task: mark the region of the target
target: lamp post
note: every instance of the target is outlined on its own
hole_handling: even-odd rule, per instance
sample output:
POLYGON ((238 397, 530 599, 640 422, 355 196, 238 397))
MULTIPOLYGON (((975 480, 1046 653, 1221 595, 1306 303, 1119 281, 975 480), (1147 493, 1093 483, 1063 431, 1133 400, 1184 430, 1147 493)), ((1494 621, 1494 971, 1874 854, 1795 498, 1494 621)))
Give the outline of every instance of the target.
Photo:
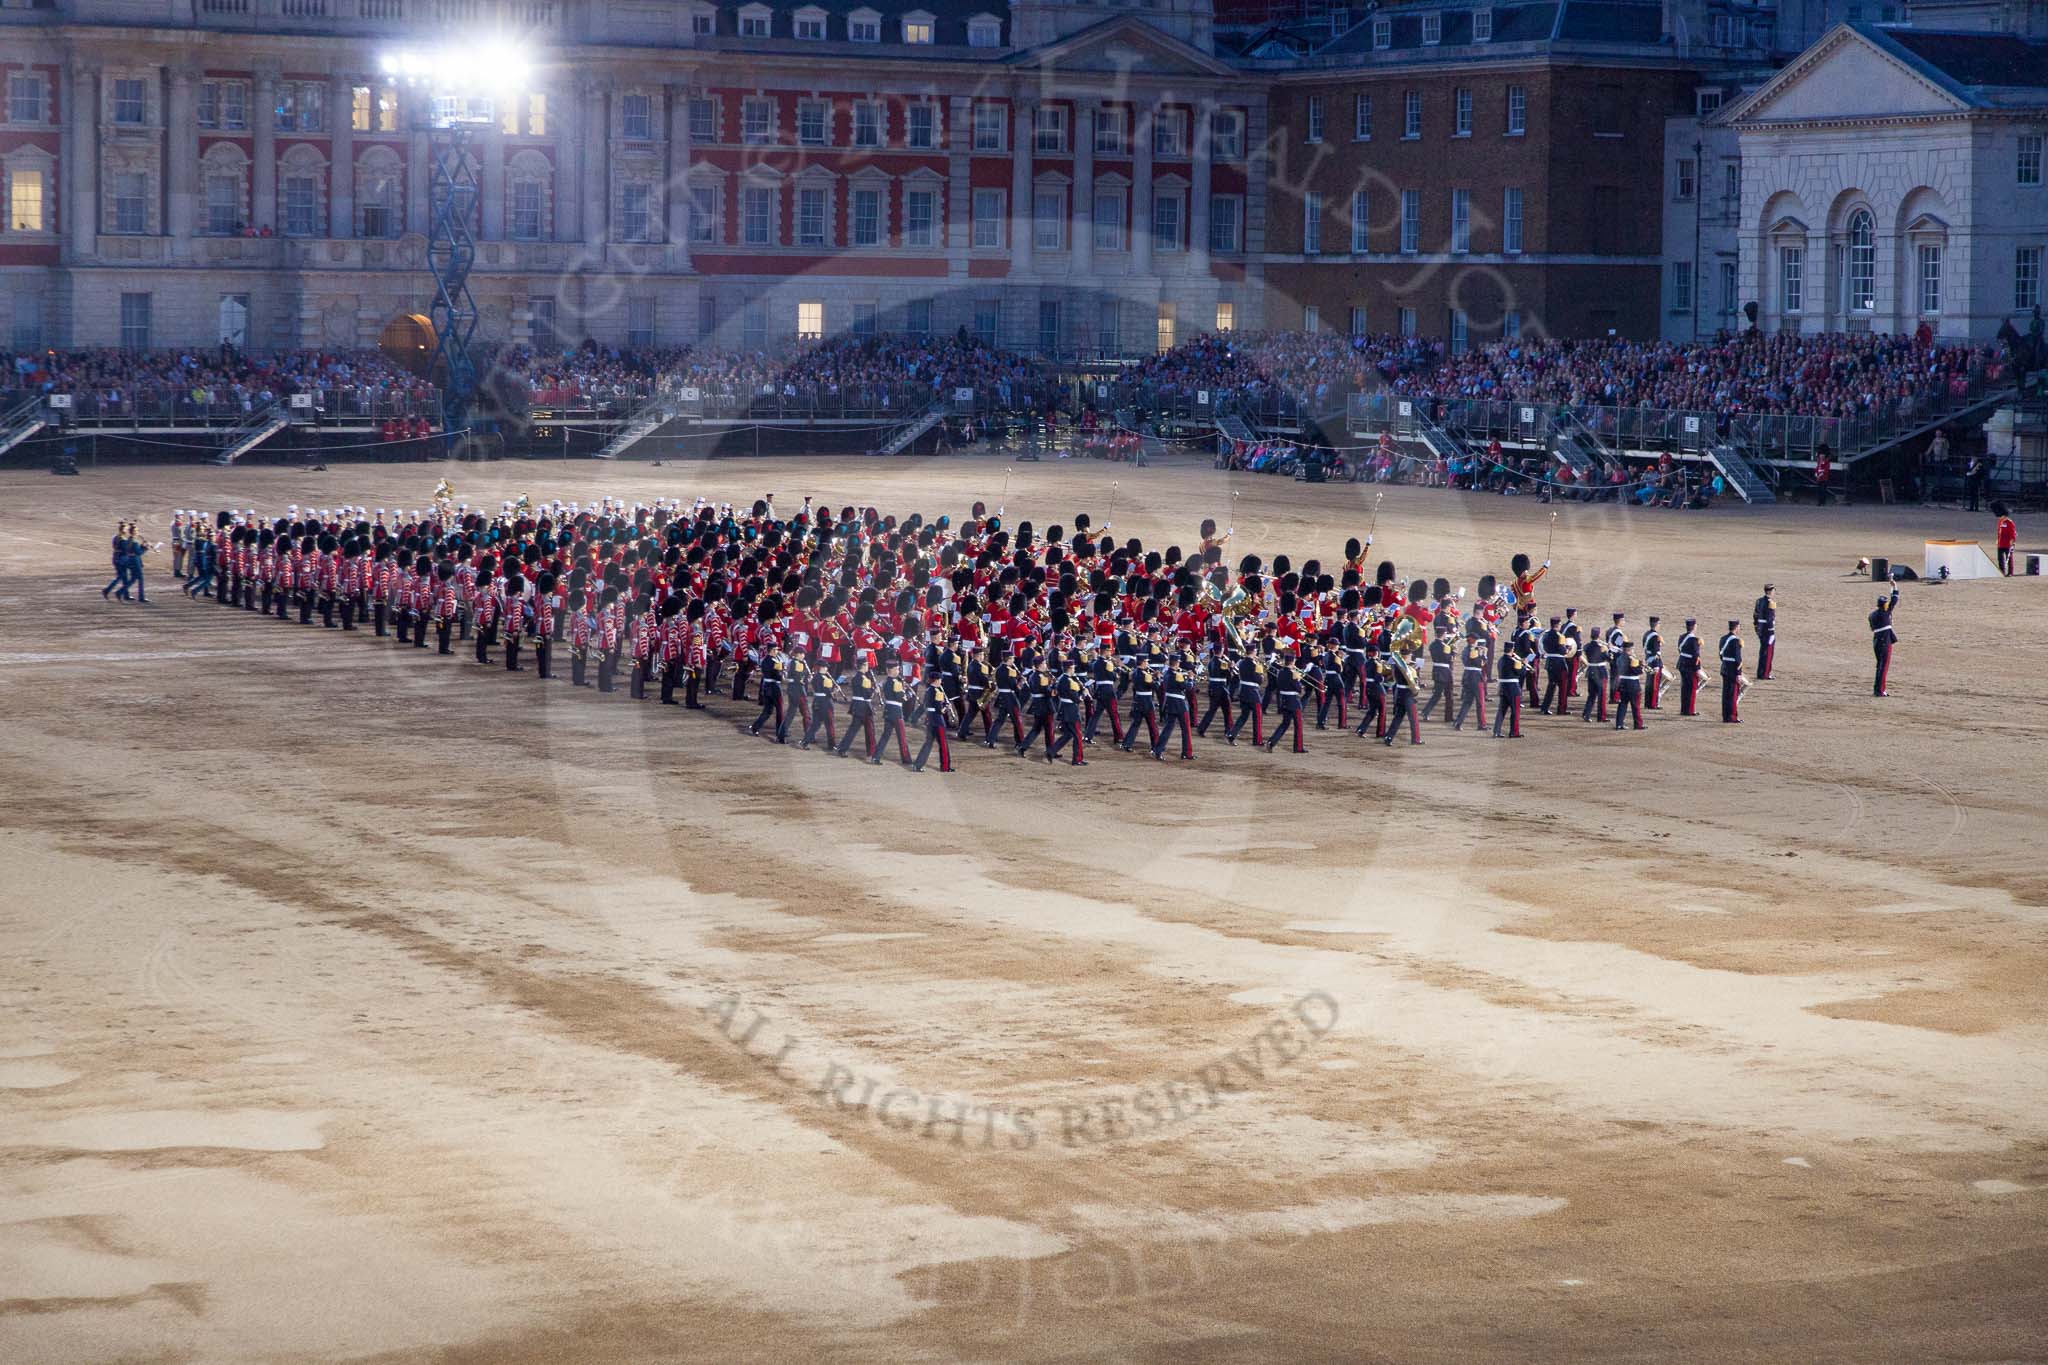
POLYGON ((515 101, 528 80, 529 61, 517 44, 495 39, 430 51, 406 50, 384 55, 382 71, 413 93, 414 129, 425 134, 430 166, 427 265, 435 289, 428 317, 436 336, 429 374, 440 371, 444 448, 452 455, 456 438, 467 432, 479 380, 471 346, 479 315, 467 282, 476 255, 476 223, 480 190, 475 159, 470 152, 478 132, 492 126, 500 100, 515 101))

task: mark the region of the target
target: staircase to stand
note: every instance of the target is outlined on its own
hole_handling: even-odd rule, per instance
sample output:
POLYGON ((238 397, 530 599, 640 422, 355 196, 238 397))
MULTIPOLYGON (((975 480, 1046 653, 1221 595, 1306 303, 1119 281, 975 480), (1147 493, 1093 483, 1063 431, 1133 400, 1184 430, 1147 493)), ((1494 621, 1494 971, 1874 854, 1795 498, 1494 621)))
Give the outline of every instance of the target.
POLYGON ((1758 471, 1732 444, 1721 442, 1709 448, 1706 454, 1728 483, 1745 502, 1754 505, 1770 504, 1777 500, 1774 492, 1758 471))
POLYGON ((0 418, 0 456, 5 454, 37 434, 48 424, 42 398, 38 396, 21 403, 0 418))
POLYGON ((658 395, 631 414, 617 431, 595 454, 596 459, 615 460, 641 441, 652 435, 674 416, 674 407, 667 395, 658 395))
POLYGON ((886 457, 900 454, 911 447, 914 442, 938 426, 948 415, 949 407, 946 403, 940 402, 934 404, 912 420, 899 427, 877 451, 878 455, 886 457))
POLYGON ((220 451, 211 462, 221 465, 230 465, 242 456, 256 449, 291 423, 289 409, 281 402, 274 400, 252 412, 238 424, 223 434, 220 451))
POLYGON ((1565 407, 1558 407, 1554 419, 1556 439, 1551 447, 1553 455, 1583 471, 1597 470, 1606 475, 1623 466, 1619 454, 1575 413, 1565 407))

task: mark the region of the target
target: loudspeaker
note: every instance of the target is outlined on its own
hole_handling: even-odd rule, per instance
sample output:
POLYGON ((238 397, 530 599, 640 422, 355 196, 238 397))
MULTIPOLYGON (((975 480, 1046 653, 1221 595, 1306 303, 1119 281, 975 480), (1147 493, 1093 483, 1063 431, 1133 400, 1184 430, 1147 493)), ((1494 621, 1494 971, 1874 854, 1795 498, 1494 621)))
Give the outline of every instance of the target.
POLYGON ((2040 553, 2027 553, 2024 557, 2023 573, 2027 576, 2040 576, 2044 569, 2044 555, 2040 553))
POLYGON ((1871 566, 1871 576, 1873 581, 1882 582, 1890 581, 1889 564, 1887 559, 1880 557, 1873 557, 1870 562, 1871 566))
POLYGON ((75 455, 64 453, 54 458, 51 468, 52 475, 78 476, 79 471, 75 455))

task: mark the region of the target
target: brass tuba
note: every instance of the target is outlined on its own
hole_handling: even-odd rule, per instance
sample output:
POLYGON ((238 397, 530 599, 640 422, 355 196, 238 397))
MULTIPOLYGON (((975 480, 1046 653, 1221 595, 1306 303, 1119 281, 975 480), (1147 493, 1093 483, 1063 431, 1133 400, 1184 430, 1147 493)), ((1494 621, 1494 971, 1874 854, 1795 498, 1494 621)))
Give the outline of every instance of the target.
POLYGON ((1426 636, 1422 626, 1414 617, 1403 613, 1396 620, 1390 631, 1389 640, 1391 648, 1397 653, 1411 657, 1419 656, 1427 646, 1426 636))
POLYGON ((1227 593, 1220 591, 1212 581, 1204 584, 1204 597, 1215 608, 1233 647, 1242 650, 1244 645, 1236 626, 1237 622, 1258 612, 1258 601, 1245 591, 1241 584, 1233 584, 1227 593))

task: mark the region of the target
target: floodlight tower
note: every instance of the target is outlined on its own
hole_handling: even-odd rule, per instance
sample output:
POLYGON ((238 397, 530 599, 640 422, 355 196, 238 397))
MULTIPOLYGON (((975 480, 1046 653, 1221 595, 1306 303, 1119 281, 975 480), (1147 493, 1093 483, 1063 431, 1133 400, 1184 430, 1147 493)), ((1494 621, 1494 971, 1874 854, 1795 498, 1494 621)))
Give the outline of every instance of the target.
POLYGON ((476 254, 475 228, 480 189, 472 147, 477 133, 493 124, 498 100, 515 100, 527 83, 529 67, 525 54, 516 44, 500 39, 430 51, 408 50, 385 54, 382 69, 413 92, 414 129, 426 134, 430 167, 427 267, 435 285, 429 318, 437 339, 431 367, 442 371, 443 440, 452 454, 454 440, 469 428, 470 409, 478 387, 477 367, 470 348, 479 315, 467 282, 476 254))

